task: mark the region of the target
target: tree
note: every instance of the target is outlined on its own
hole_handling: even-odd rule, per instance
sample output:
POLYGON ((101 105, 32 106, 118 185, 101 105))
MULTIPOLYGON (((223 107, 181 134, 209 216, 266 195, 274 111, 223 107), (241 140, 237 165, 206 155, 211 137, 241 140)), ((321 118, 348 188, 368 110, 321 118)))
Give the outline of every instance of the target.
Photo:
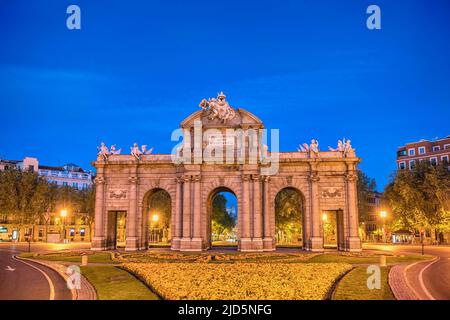
POLYGON ((159 217, 158 224, 162 227, 168 229, 170 225, 171 215, 171 199, 169 194, 164 190, 156 190, 150 197, 149 202, 149 206, 150 214, 157 213, 159 217))
POLYGON ((376 183, 375 179, 368 177, 362 170, 358 169, 357 172, 358 177, 357 182, 358 206, 359 215, 360 221, 364 221, 368 220, 368 216, 369 210, 367 200, 371 193, 376 192, 376 183))
POLYGON ((301 234, 302 230, 302 211, 303 205, 301 196, 295 189, 289 188, 285 188, 278 193, 275 199, 276 234, 280 242, 289 242, 297 240, 292 238, 301 234))
POLYGON ((215 195, 212 201, 212 210, 211 223, 212 233, 217 235, 219 238, 227 234, 231 233, 235 225, 235 221, 232 217, 227 210, 227 200, 224 195, 219 193, 220 194, 215 195))
POLYGON ((20 227, 26 224, 34 224, 36 220, 43 218, 43 213, 47 211, 49 204, 48 199, 49 186, 46 180, 33 171, 29 170, 19 170, 12 168, 0 172, 0 212, 4 215, 11 217, 20 227))
POLYGON ((447 164, 435 166, 428 162, 424 161, 418 163, 414 169, 395 172, 392 177, 392 180, 385 190, 385 197, 388 202, 394 216, 393 224, 398 228, 403 228, 412 231, 423 228, 435 230, 436 240, 440 232, 445 232, 450 231, 450 211, 449 204, 450 182, 450 172, 447 164))

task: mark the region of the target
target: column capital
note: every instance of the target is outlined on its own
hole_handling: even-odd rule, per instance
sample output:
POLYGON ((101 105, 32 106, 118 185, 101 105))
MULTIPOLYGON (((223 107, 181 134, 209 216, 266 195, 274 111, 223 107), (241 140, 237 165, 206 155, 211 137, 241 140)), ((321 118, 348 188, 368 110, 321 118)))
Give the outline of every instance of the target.
POLYGON ((201 180, 201 175, 194 175, 193 177, 192 175, 192 180, 196 182, 200 182, 201 180))
POLYGON ((242 176, 242 180, 245 181, 249 181, 251 179, 251 175, 249 174, 243 174, 242 176))
POLYGON ((192 180, 192 176, 188 175, 186 175, 182 177, 183 181, 186 182, 190 182, 192 180))
POLYGON ((358 180, 358 176, 357 176, 356 172, 347 172, 344 177, 346 181, 351 182, 356 182, 358 180))
POLYGON ((184 179, 183 177, 176 177, 174 180, 175 182, 180 184, 181 183, 185 180, 184 179))
POLYGON ((260 179, 260 175, 258 174, 252 174, 251 177, 252 180, 255 181, 259 181, 260 179))
POLYGON ((312 171, 308 177, 309 181, 313 182, 317 182, 321 180, 320 179, 319 175, 317 171, 312 171))
POLYGON ((270 180, 270 176, 266 175, 261 175, 260 177, 261 181, 268 183, 270 180))
POLYGON ((135 176, 130 176, 128 179, 129 183, 133 184, 137 184, 139 181, 139 177, 135 176))
POLYGON ((94 179, 94 183, 97 185, 105 184, 106 180, 103 176, 98 176, 94 179))

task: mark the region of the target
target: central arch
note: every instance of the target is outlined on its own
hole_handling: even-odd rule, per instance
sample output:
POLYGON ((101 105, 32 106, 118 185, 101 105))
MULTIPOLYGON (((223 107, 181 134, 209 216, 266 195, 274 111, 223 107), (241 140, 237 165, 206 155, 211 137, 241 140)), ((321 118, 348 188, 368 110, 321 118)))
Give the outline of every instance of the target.
POLYGON ((238 231, 238 219, 239 215, 238 210, 238 198, 235 192, 229 188, 222 186, 216 188, 209 193, 207 200, 207 215, 208 219, 207 228, 207 234, 209 238, 209 247, 217 246, 224 247, 237 247, 239 238, 238 231))
POLYGON ((276 194, 274 203, 275 207, 275 240, 278 247, 282 246, 297 247, 305 249, 306 248, 305 225, 305 200, 303 194, 297 189, 293 187, 284 187, 276 194))

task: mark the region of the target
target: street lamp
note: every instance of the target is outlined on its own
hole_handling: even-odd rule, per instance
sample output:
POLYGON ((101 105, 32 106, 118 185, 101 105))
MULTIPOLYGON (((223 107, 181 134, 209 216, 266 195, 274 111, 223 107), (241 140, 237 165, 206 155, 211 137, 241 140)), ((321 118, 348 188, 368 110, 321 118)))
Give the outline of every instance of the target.
POLYGON ((158 242, 158 230, 157 226, 159 219, 159 215, 156 213, 154 213, 151 218, 152 218, 153 226, 152 230, 153 236, 153 240, 154 242, 158 242))
POLYGON ((65 224, 65 220, 67 215, 67 211, 66 209, 63 209, 60 211, 60 215, 62 219, 63 238, 63 243, 66 243, 66 235, 65 224))
POLYGON ((387 216, 387 212, 383 210, 381 211, 380 212, 380 216, 383 222, 383 235, 385 242, 386 243, 387 243, 386 230, 385 231, 386 227, 385 221, 387 216))

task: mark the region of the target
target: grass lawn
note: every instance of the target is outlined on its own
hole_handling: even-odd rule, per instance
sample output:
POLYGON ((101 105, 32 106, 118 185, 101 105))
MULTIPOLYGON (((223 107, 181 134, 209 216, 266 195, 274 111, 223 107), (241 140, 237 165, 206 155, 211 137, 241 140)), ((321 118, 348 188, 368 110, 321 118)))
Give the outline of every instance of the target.
MULTIPOLYGON (((20 257, 36 259, 51 261, 76 262, 81 263, 81 255, 78 253, 66 253, 44 254, 22 253, 20 257)), ((99 253, 88 254, 88 263, 117 263, 111 260, 111 256, 110 253, 106 252, 97 252, 99 253)))
POLYGON ((367 286, 367 282, 368 276, 366 267, 356 267, 351 271, 339 282, 332 298, 334 300, 395 300, 388 283, 388 274, 391 267, 381 267, 381 289, 376 289, 370 290, 367 286))
POLYGON ((84 266, 80 268, 82 273, 95 288, 98 296, 98 300, 158 300, 159 298, 153 293, 140 281, 126 271, 116 267, 110 266, 84 266))
MULTIPOLYGON (((320 254, 313 257, 306 262, 311 263, 324 263, 339 262, 353 264, 378 264, 380 260, 379 255, 363 256, 351 256, 335 254, 320 254)), ((432 256, 426 255, 423 256, 419 254, 407 254, 409 255, 397 256, 386 256, 386 263, 397 263, 412 262, 422 260, 427 260, 433 258, 432 256)))

